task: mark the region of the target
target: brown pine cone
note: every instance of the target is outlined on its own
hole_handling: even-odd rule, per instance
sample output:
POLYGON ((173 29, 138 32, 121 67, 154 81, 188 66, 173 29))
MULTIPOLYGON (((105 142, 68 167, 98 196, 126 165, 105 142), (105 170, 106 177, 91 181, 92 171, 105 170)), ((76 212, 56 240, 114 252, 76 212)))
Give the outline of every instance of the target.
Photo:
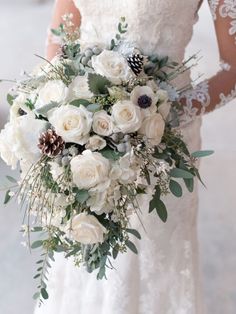
POLYGON ((57 135, 55 131, 51 129, 48 129, 48 130, 40 135, 39 140, 38 148, 40 149, 43 155, 46 155, 50 157, 54 157, 62 153, 63 150, 65 146, 65 143, 61 136, 57 135))

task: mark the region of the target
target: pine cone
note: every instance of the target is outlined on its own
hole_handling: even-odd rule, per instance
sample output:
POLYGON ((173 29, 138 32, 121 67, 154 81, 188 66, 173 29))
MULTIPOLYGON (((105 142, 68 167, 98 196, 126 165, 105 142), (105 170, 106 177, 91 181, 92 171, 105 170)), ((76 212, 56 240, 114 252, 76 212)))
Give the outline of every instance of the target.
POLYGON ((139 75, 142 72, 144 64, 144 58, 141 54, 137 53, 135 54, 133 54, 127 58, 127 61, 130 67, 134 73, 135 75, 139 75))
POLYGON ((54 157, 62 153, 63 150, 65 146, 65 143, 61 136, 57 135, 55 131, 51 129, 48 129, 48 130, 40 135, 38 147, 41 150, 42 154, 46 155, 50 157, 54 157))

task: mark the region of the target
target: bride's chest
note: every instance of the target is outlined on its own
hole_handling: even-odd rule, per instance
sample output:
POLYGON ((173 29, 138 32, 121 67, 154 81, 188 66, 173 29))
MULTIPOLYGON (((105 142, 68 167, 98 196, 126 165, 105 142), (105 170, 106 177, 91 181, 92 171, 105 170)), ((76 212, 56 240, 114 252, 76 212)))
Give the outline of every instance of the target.
POLYGON ((155 19, 165 18, 166 19, 173 18, 177 18, 186 14, 189 15, 193 15, 196 13, 200 0, 74 0, 76 5, 79 9, 83 17, 84 16, 90 16, 94 17, 98 16, 101 18, 105 17, 107 18, 125 16, 131 17, 134 19, 147 19, 152 18, 151 22, 155 21, 155 19))

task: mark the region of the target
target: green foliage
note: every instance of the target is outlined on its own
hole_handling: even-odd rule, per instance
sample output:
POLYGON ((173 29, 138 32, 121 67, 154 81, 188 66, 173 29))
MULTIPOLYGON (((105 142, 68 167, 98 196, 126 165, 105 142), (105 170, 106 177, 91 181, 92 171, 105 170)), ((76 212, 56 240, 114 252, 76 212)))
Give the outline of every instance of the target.
POLYGON ((8 202, 9 204, 9 202, 12 198, 11 193, 10 195, 11 191, 9 190, 8 190, 5 195, 4 202, 4 204, 5 206, 8 202))
POLYGON ((12 177, 7 175, 6 177, 8 181, 10 181, 12 183, 17 184, 17 180, 16 179, 12 177))
POLYGON ((128 229, 130 228, 126 229, 126 233, 127 232, 133 235, 139 239, 141 239, 141 236, 139 232, 135 229, 128 229))
POLYGON ((72 101, 71 100, 70 105, 72 105, 78 107, 80 107, 82 105, 86 107, 91 104, 90 101, 83 99, 77 99, 72 101))
POLYGON ((138 254, 138 251, 134 243, 129 240, 126 240, 125 243, 126 245, 133 253, 138 254))
POLYGON ((89 198, 89 194, 87 190, 78 190, 76 194, 76 199, 80 204, 84 204, 88 199, 89 198))
POLYGON ((38 248, 43 246, 43 240, 36 240, 38 241, 34 241, 31 245, 31 248, 34 249, 38 248))
POLYGON ((43 106, 42 107, 37 109, 36 112, 38 114, 42 116, 47 117, 48 112, 53 109, 59 107, 59 104, 55 102, 52 102, 48 104, 43 106))
POLYGON ((167 210, 165 205, 162 200, 161 202, 160 195, 161 197, 161 191, 159 186, 156 186, 155 193, 152 200, 151 201, 149 205, 149 213, 150 213, 155 209, 160 219, 164 222, 166 222, 168 217, 168 215, 167 210))
POLYGON ((191 179, 184 179, 184 182, 188 190, 188 191, 192 193, 194 189, 194 179, 193 178, 191 179))
POLYGON ((209 156, 215 153, 214 152, 213 150, 203 150, 201 151, 197 151, 191 154, 191 157, 196 158, 200 158, 209 156))
POLYGON ((170 173, 169 173, 171 177, 178 178, 188 179, 192 179, 194 176, 191 172, 178 168, 174 168, 172 169, 171 169, 170 173))
POLYGON ((117 152, 113 150, 108 148, 105 148, 99 152, 104 156, 102 157, 104 157, 110 160, 114 161, 119 160, 123 155, 124 157, 124 153, 117 152))
POLYGON ((12 94, 7 94, 7 101, 10 106, 12 106, 14 101, 16 97, 17 96, 10 95, 12 94))
POLYGON ((98 74, 90 73, 88 75, 88 83, 90 91, 95 95, 107 94, 108 93, 108 89, 107 89, 111 84, 109 80, 103 76, 98 74))
POLYGON ((183 193, 181 185, 177 182, 173 180, 170 180, 169 186, 170 190, 174 196, 175 195, 177 197, 182 197, 183 193))

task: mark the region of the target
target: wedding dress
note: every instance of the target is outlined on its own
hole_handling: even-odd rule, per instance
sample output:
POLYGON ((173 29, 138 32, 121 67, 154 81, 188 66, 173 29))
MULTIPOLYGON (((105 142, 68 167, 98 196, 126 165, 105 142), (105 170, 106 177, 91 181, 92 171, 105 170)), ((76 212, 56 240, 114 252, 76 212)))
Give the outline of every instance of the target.
MULTIPOLYGON (((162 223, 155 213, 149 214, 147 203, 143 202, 141 219, 145 227, 145 232, 136 216, 132 218, 132 227, 138 229, 142 235, 142 240, 135 241, 139 251, 138 256, 132 253, 122 254, 114 263, 115 270, 108 270, 107 275, 108 280, 97 281, 95 273, 89 275, 84 268, 76 268, 71 260, 67 260, 62 256, 58 255, 50 273, 48 287, 50 298, 40 307, 36 307, 35 314, 183 314, 203 314, 198 268, 197 219, 197 190, 190 194, 185 188, 184 195, 180 200, 168 195, 166 200, 169 216, 167 223, 162 223)), ((75 0, 82 16, 81 35, 81 41, 85 43, 98 42, 108 46, 115 33, 121 16, 125 16, 129 26, 126 38, 133 45, 140 48, 145 55, 156 53, 163 56, 168 56, 177 62, 184 59, 185 49, 192 36, 193 25, 197 20, 197 11, 199 4, 199 0, 98 0, 75 0)), ((200 150, 200 132, 201 118, 196 118, 181 129, 191 151, 200 150)), ((180 86, 186 86, 191 80, 187 71, 176 83, 180 86)), ((207 97, 202 89, 203 97, 207 97)))

